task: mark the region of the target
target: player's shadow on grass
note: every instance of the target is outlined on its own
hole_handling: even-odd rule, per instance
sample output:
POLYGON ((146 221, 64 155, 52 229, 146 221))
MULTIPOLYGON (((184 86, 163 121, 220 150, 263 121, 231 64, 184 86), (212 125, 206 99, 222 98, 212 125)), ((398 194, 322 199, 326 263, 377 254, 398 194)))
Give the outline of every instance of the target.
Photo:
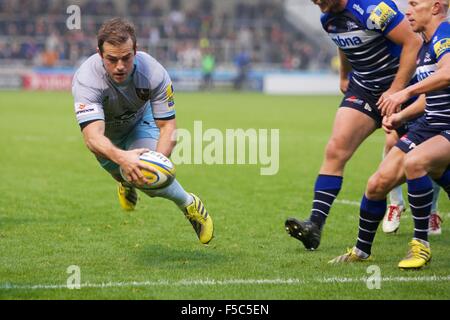
POLYGON ((180 247, 175 248, 168 245, 156 244, 144 246, 138 257, 143 265, 163 267, 167 264, 169 269, 180 268, 180 269, 193 268, 204 268, 206 264, 212 266, 217 265, 221 265, 224 263, 228 263, 234 258, 219 253, 212 248, 206 248, 199 246, 198 248, 180 247))

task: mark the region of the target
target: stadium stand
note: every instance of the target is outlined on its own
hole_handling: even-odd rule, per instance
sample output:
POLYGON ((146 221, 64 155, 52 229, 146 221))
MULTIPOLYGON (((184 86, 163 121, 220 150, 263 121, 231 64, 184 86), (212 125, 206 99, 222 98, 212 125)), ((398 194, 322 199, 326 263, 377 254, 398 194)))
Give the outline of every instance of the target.
POLYGON ((19 65, 52 67, 75 66, 86 57, 93 53, 96 46, 96 31, 105 19, 115 16, 125 16, 136 25, 141 49, 149 52, 168 67, 197 68, 201 66, 202 51, 208 47, 214 54, 218 68, 232 66, 235 58, 241 51, 245 51, 250 55, 253 67, 274 68, 289 70, 317 70, 329 68, 331 57, 329 49, 311 41, 286 18, 286 3, 282 0, 247 0, 219 1, 206 0, 188 1, 134 0, 118 1, 108 0, 98 1, 86 0, 82 1, 26 0, 21 1, 7 0, 0 0, 0 65, 6 66, 19 65), (70 30, 66 27, 67 7, 75 4, 81 8, 81 30, 70 30))

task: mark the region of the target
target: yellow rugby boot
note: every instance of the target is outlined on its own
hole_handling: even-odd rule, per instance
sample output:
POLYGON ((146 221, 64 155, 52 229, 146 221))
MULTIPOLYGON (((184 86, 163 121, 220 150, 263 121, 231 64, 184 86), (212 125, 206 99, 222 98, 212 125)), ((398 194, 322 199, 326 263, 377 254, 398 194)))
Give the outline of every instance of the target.
POLYGON ((370 260, 370 256, 366 258, 362 258, 358 253, 358 249, 354 248, 349 249, 348 248, 346 253, 337 257, 333 259, 328 262, 330 264, 346 263, 359 262, 366 261, 370 260))
POLYGON ((420 269, 431 261, 431 249, 420 241, 413 239, 409 244, 410 248, 407 255, 404 259, 399 262, 398 267, 405 270, 410 269, 420 269))
POLYGON ((205 207, 201 200, 195 195, 190 193, 194 200, 191 204, 185 207, 184 213, 186 217, 192 225, 201 243, 206 244, 210 242, 213 237, 214 229, 213 222, 211 216, 207 212, 205 207))
POLYGON ((132 211, 134 210, 138 200, 137 193, 135 188, 130 186, 126 186, 123 184, 119 182, 118 187, 118 196, 120 205, 124 211, 132 211))

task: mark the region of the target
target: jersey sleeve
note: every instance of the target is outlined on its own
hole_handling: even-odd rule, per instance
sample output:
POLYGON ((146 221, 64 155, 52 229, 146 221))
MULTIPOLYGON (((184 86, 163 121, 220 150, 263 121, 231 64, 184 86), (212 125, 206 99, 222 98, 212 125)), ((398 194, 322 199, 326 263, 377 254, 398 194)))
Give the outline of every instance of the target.
POLYGON ((162 65, 156 62, 152 68, 152 76, 150 80, 151 99, 151 103, 154 119, 157 120, 170 119, 175 117, 175 108, 173 84, 169 75, 162 65))
MULTIPOLYGON (((404 18, 404 14, 399 10, 397 6, 393 1, 389 0, 384 0, 367 8, 372 8, 367 13, 367 26, 368 28, 379 32, 386 35, 396 27, 404 18)), ((368 1, 369 3, 374 1, 368 1)))
POLYGON ((87 85, 81 83, 78 78, 76 73, 74 77, 72 85, 72 92, 74 99, 74 108, 78 124, 82 126, 83 123, 90 122, 96 120, 105 120, 104 112, 103 107, 101 101, 101 93, 99 89, 92 88, 87 85))
POLYGON ((439 61, 442 57, 448 53, 450 53, 450 24, 448 23, 447 23, 437 32, 436 37, 436 41, 433 41, 433 52, 436 57, 436 60, 439 61))

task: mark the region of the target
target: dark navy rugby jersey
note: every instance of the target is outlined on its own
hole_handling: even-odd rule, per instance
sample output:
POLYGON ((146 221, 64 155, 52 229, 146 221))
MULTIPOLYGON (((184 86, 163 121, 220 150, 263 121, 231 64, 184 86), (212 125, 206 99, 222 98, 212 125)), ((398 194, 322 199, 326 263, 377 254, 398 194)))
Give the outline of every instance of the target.
POLYGON ((322 15, 321 20, 323 27, 333 41, 342 51, 349 61, 353 69, 350 78, 351 82, 375 95, 379 95, 388 89, 394 79, 399 66, 401 47, 388 39, 386 35, 400 23, 404 17, 392 0, 349 0, 344 10, 338 13, 327 13, 322 15))
MULTIPOLYGON (((450 53, 450 23, 446 21, 440 24, 429 42, 424 42, 418 54, 416 76, 419 82, 423 80, 435 72, 437 68, 437 64, 444 55, 450 53)), ((450 122, 450 87, 440 90, 426 93, 426 105, 425 114, 427 122, 431 125, 448 125, 450 122)))

